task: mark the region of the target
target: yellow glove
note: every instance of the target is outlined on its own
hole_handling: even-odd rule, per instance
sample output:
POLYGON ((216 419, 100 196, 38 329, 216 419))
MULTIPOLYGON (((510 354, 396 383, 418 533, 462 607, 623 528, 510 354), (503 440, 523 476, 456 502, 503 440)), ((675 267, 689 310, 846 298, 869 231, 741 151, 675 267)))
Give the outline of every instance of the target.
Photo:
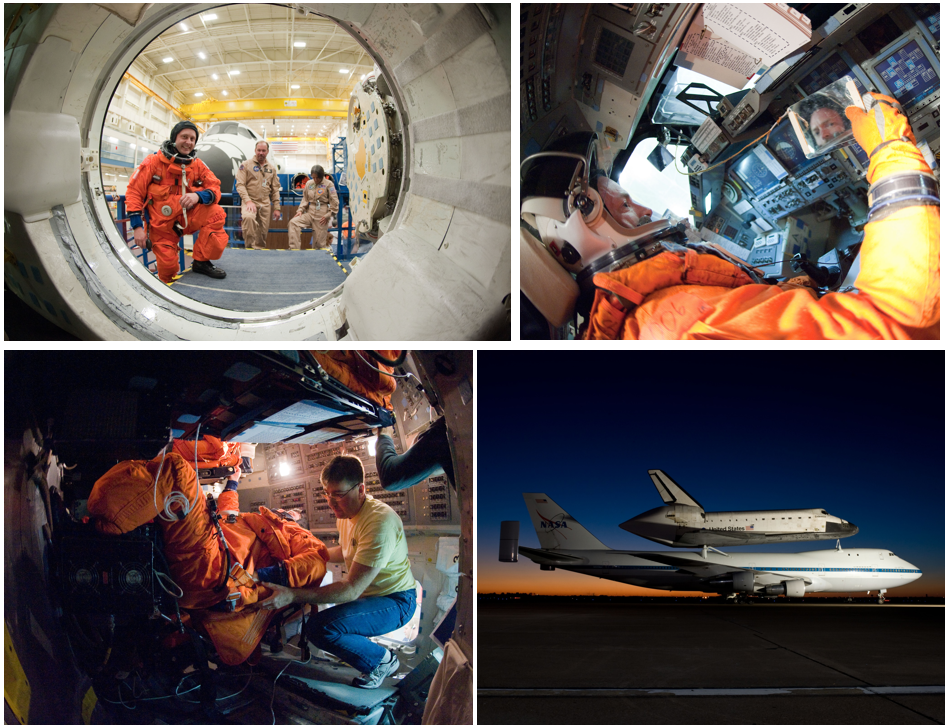
POLYGON ((868 155, 871 161, 867 179, 872 183, 886 174, 894 172, 917 171, 930 171, 916 147, 916 141, 908 121, 897 101, 891 97, 876 93, 871 93, 864 96, 865 105, 871 109, 868 113, 856 106, 848 106, 845 113, 851 123, 855 138, 868 155))

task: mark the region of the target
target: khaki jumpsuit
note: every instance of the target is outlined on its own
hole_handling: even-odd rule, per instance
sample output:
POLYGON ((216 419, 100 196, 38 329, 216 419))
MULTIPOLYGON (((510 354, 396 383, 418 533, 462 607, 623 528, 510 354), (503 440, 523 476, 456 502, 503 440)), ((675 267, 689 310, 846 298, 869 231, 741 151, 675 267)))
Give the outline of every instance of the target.
POLYGON ((279 194, 281 187, 278 179, 276 166, 265 160, 264 165, 259 165, 255 158, 243 161, 236 175, 236 189, 244 205, 252 201, 257 207, 256 215, 250 216, 242 213, 242 228, 246 249, 266 249, 266 237, 271 218, 272 205, 279 210, 280 200, 279 194))
POLYGON ((332 180, 326 176, 319 184, 312 179, 306 184, 298 211, 298 215, 291 219, 288 226, 289 238, 288 248, 295 250, 300 249, 301 230, 306 227, 313 228, 313 247, 317 249, 327 247, 327 232, 330 225, 337 213, 339 206, 337 194, 332 180), (328 214, 329 209, 330 219, 324 224, 320 224, 320 219, 328 214))

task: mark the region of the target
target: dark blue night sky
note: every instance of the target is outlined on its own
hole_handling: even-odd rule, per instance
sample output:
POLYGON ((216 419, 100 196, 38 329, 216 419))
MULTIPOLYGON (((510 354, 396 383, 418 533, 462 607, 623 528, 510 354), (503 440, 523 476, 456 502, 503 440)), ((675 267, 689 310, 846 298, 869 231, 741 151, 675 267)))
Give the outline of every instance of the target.
MULTIPOLYGON (((590 581, 584 592, 597 592, 609 582, 557 572, 542 572, 523 557, 517 565, 497 562, 500 520, 521 520, 521 545, 539 546, 520 493, 544 491, 610 548, 661 550, 667 548, 619 529, 620 522, 662 504, 646 470, 664 469, 709 511, 820 507, 859 526, 859 534, 842 542, 843 547, 885 547, 923 570, 924 577, 896 594, 944 594, 944 477, 944 352, 863 352, 826 350, 782 352, 478 352, 477 491, 478 583, 479 592, 524 590, 554 593, 561 575, 590 581), (524 580, 525 589, 511 589, 512 575, 524 580)), ((834 541, 731 548, 738 551, 793 552, 834 548, 834 541)))

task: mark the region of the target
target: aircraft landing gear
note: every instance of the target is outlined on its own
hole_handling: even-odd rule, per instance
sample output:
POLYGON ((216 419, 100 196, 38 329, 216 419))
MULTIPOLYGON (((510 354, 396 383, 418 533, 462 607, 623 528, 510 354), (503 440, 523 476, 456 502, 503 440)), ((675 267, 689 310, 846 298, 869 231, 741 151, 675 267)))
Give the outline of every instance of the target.
POLYGON ((885 602, 884 594, 886 593, 886 589, 880 589, 878 593, 878 604, 884 604, 885 602))

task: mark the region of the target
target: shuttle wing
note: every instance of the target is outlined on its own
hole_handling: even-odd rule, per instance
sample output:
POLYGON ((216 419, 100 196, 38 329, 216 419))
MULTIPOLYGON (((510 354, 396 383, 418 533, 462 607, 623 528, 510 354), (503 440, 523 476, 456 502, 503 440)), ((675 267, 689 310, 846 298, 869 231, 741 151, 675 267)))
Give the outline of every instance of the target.
POLYGON ((649 470, 648 472, 663 501, 668 504, 673 504, 695 506, 705 511, 705 509, 668 475, 663 470, 649 470))

